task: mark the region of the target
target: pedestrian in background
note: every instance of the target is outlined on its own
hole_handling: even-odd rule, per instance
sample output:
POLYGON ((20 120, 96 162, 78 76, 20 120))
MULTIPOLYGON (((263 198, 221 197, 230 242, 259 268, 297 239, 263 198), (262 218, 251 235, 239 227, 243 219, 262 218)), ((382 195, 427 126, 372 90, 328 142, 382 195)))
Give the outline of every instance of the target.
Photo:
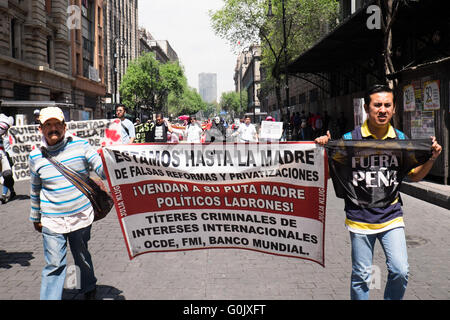
POLYGON ((313 130, 310 125, 309 126, 306 120, 304 120, 301 122, 300 129, 298 135, 298 140, 301 141, 312 141, 313 139, 313 130))
POLYGON ((241 123, 238 129, 235 133, 232 134, 232 136, 236 136, 237 135, 239 137, 238 142, 258 142, 258 136, 256 128, 251 122, 251 120, 250 116, 246 116, 244 120, 244 123, 241 123))
POLYGON ((126 107, 123 105, 118 105, 116 108, 116 117, 121 120, 122 131, 121 133, 122 139, 122 143, 125 144, 130 144, 134 142, 135 136, 135 129, 134 125, 130 120, 125 117, 126 113, 126 107))
POLYGON ((317 113, 313 115, 312 121, 313 127, 312 125, 313 131, 313 137, 316 138, 322 135, 323 122, 321 114, 318 111, 317 113))
MULTIPOLYGON (((374 246, 377 239, 381 244, 385 253, 388 272, 388 276, 384 293, 384 299, 395 300, 402 299, 406 290, 409 274, 409 267, 407 259, 407 248, 404 227, 402 203, 399 197, 386 207, 373 207, 363 208, 352 202, 347 195, 345 199, 346 225, 350 234, 352 263, 351 286, 351 299, 360 300, 365 300, 369 298, 369 285, 371 281, 371 270, 373 258, 374 246)), ((344 134, 343 139, 350 138, 354 140, 393 140, 407 138, 404 134, 391 126, 390 121, 395 113, 394 94, 390 87, 383 85, 374 85, 365 94, 365 103, 364 107, 368 117, 362 126, 358 126, 350 133, 344 134)), ((437 142, 432 136, 432 156, 426 163, 415 168, 409 174, 410 179, 416 182, 422 180, 432 168, 434 162, 441 152, 442 148, 437 142)), ((322 145, 326 145, 331 138, 329 130, 326 135, 317 138, 315 142, 322 145)))
MULTIPOLYGON (((30 154, 29 161, 30 167, 31 189, 30 193, 31 205, 30 219, 38 232, 42 233, 44 253, 46 264, 42 272, 42 279, 40 293, 40 300, 61 300, 66 273, 67 242, 68 243, 80 278, 81 291, 86 299, 95 299, 96 287, 96 280, 91 255, 88 250, 88 246, 94 214, 92 205, 88 198, 63 176, 59 172, 42 154, 40 148, 35 148, 30 154)), ((67 129, 62 110, 56 107, 49 107, 41 110, 39 131, 42 135, 41 145, 46 147, 50 155, 67 166, 74 171, 88 175, 91 166, 100 178, 105 179, 102 162, 98 153, 92 148, 87 140, 67 134, 67 129)))
POLYGON ((226 141, 226 129, 220 118, 216 116, 213 121, 210 129, 206 131, 206 142, 221 142, 226 141))
POLYGON ((40 110, 39 109, 35 109, 33 113, 34 119, 34 124, 38 125, 40 124, 39 119, 40 110))
POLYGON ((150 124, 149 130, 146 134, 145 142, 167 142, 168 140, 168 133, 172 133, 173 130, 171 124, 167 121, 164 118, 162 113, 157 113, 154 122, 153 120, 150 124))
POLYGON ((203 130, 199 123, 197 121, 195 116, 190 116, 188 120, 188 124, 186 126, 185 131, 186 141, 190 143, 200 143, 202 138, 203 130))
POLYGON ((4 204, 14 199, 16 195, 14 188, 14 183, 15 183, 12 171, 12 167, 13 165, 12 160, 9 154, 11 148, 9 143, 8 132, 9 128, 14 124, 14 118, 10 116, 10 117, 0 113, 0 155, 1 173, 3 178, 3 182, 2 193, 0 197, 1 204, 4 204), (7 195, 9 190, 10 194, 8 199, 7 195))

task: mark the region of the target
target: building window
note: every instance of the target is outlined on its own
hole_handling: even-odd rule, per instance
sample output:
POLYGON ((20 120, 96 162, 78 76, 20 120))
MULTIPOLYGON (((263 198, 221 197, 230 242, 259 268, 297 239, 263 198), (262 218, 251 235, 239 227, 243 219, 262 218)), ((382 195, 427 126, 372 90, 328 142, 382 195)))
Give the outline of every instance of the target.
POLYGON ((54 44, 53 38, 50 36, 48 36, 47 39, 47 62, 50 68, 53 68, 54 66, 54 56, 53 52, 54 44))
POLYGON ((15 33, 15 27, 16 21, 15 19, 11 19, 10 27, 11 41, 11 50, 12 50, 11 54, 13 58, 17 58, 16 48, 15 33))
POLYGON ((81 58, 80 54, 78 52, 76 55, 76 74, 79 75, 81 74, 80 64, 81 58))
POLYGON ((296 96, 292 96, 291 98, 290 96, 290 104, 291 106, 296 105, 296 96))
POLYGON ((303 104, 306 103, 306 95, 307 94, 303 93, 299 95, 299 104, 303 104))
POLYGON ((45 9, 47 14, 50 15, 51 15, 52 9, 52 5, 51 0, 45 0, 45 9))
POLYGON ((94 62, 95 44, 94 46, 95 38, 95 34, 94 30, 95 30, 94 24, 95 16, 95 7, 93 6, 91 1, 87 1, 83 2, 83 6, 87 5, 86 15, 83 15, 82 20, 82 26, 83 48, 83 76, 89 79, 89 67, 93 66, 94 62))
POLYGON ((30 100, 30 86, 14 83, 13 91, 14 93, 14 100, 17 100, 26 101, 30 100))
POLYGON ((310 100, 308 101, 313 102, 318 101, 318 90, 319 89, 315 88, 311 90, 310 89, 309 94, 310 100))
POLYGON ((22 39, 21 30, 21 26, 18 22, 17 19, 12 19, 10 25, 10 34, 11 52, 11 56, 16 59, 21 59, 21 37, 22 39))

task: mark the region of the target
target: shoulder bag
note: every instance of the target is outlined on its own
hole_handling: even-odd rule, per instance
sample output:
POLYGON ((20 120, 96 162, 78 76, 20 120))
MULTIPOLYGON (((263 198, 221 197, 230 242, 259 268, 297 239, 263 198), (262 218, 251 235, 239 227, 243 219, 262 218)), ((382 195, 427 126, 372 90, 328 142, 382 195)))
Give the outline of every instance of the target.
POLYGON ((111 210, 114 205, 114 201, 108 193, 101 189, 97 183, 88 176, 83 176, 54 159, 49 153, 47 149, 42 146, 41 150, 43 157, 47 159, 52 165, 76 187, 89 199, 94 210, 94 222, 104 218, 111 210))

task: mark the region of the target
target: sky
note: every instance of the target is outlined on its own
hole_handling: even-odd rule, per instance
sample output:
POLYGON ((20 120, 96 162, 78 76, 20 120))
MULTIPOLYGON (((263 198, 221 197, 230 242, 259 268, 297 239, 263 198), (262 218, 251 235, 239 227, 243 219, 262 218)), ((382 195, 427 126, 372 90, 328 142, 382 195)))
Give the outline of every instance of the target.
POLYGON ((237 57, 233 52, 227 41, 216 36, 212 28, 208 11, 220 9, 223 5, 223 0, 138 0, 138 24, 152 34, 156 40, 168 40, 172 48, 176 51, 180 61, 184 68, 186 77, 190 86, 198 90, 198 75, 203 72, 217 74, 217 99, 219 103, 221 92, 234 91, 234 83, 233 76, 237 57))

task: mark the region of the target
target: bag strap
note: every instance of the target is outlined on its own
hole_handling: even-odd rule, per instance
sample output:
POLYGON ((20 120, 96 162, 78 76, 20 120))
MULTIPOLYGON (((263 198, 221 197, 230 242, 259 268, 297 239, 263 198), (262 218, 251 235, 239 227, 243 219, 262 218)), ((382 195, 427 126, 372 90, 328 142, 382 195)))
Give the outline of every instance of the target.
POLYGON ((60 162, 54 159, 49 153, 47 149, 43 146, 41 146, 41 152, 44 158, 45 158, 65 177, 78 189, 94 204, 97 205, 95 199, 93 195, 94 191, 83 179, 78 173, 64 165, 60 162))
POLYGON ((121 125, 126 132, 129 137, 129 131, 127 127, 122 123, 122 122, 121 120, 121 125))

